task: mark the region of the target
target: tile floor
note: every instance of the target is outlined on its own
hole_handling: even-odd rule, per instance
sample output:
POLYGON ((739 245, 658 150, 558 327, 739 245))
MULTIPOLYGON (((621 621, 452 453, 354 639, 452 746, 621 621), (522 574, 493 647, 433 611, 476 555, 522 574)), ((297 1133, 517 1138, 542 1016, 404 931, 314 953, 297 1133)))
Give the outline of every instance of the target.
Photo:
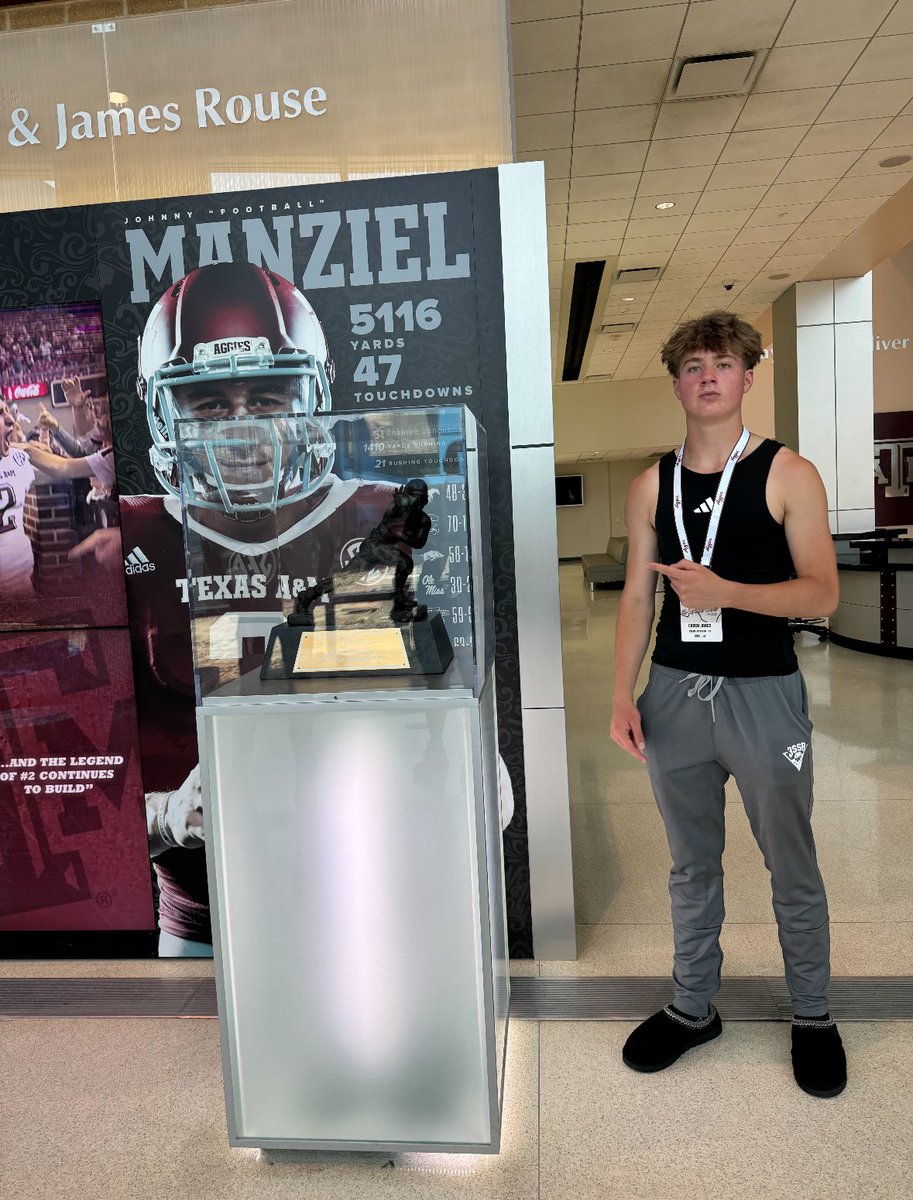
MULTIPOLYGON (((630 1023, 514 1022, 509 1042, 504 1145, 498 1158, 451 1156, 347 1157, 268 1163, 226 1144, 216 1022, 210 1021, 0 1021, 0 1197, 4 1200, 249 1200, 307 1196, 316 1200, 473 1197, 479 1200, 603 1200, 908 1200, 913 1193, 913 1023, 848 1023, 841 1027, 850 1060, 851 1086, 836 1100, 816 1101, 795 1088, 789 1066, 787 1025, 730 1022, 721 1037, 657 1076, 636 1076, 619 1061, 630 1023)), ((913 837, 910 820, 913 749, 909 719, 913 664, 865 657, 803 638, 800 654, 816 724, 816 838, 831 905, 835 974, 913 974, 913 837)), ((515 973, 551 975, 665 974, 671 957, 663 832, 642 769, 615 749, 607 734, 611 648, 618 592, 588 593, 576 563, 561 568, 580 961, 514 964, 515 973)), ((726 971, 739 974, 778 973, 782 968, 763 867, 734 791, 728 808, 726 971)), ((174 976, 209 973, 210 963, 0 963, 0 976, 113 974, 174 976)))

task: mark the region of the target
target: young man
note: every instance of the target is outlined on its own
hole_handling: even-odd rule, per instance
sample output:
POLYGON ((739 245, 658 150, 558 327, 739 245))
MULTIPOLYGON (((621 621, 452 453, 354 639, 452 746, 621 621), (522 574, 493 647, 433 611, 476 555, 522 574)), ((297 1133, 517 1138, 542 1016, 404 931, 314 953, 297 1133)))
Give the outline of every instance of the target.
POLYGON ((107 397, 90 397, 87 405, 101 440, 96 444, 89 440, 70 436, 60 429, 58 420, 42 406, 38 426, 53 432, 70 457, 63 457, 34 442, 23 443, 20 448, 28 453, 33 465, 53 480, 95 478, 109 494, 116 491, 116 480, 112 441, 110 414, 107 397))
POLYGON ((792 616, 826 616, 838 606, 838 580, 825 491, 815 466, 792 451, 745 429, 740 408, 761 355, 761 337, 750 325, 728 312, 713 312, 677 328, 661 351, 686 420, 686 437, 678 453, 671 452, 633 481, 626 508, 629 548, 625 586, 619 607, 611 736, 628 753, 646 764, 673 858, 669 884, 675 949, 673 1002, 639 1026, 624 1045, 623 1061, 634 1070, 655 1071, 671 1065, 685 1051, 723 1032, 713 1000, 719 988, 722 959, 719 938, 723 917, 724 784, 734 776, 772 881, 773 903, 793 1007, 792 1056, 796 1082, 812 1096, 836 1096, 846 1085, 846 1061, 838 1031, 828 1012, 829 936, 827 904, 812 837, 812 723, 787 621, 792 616), (665 593, 647 687, 635 704, 632 693, 652 632, 656 571, 665 577, 665 593))
POLYGON ((25 450, 12 444, 16 426, 15 420, 5 401, 0 400, 0 599, 34 595, 32 580, 34 565, 33 547, 24 526, 24 504, 26 495, 35 478, 34 470, 25 450))

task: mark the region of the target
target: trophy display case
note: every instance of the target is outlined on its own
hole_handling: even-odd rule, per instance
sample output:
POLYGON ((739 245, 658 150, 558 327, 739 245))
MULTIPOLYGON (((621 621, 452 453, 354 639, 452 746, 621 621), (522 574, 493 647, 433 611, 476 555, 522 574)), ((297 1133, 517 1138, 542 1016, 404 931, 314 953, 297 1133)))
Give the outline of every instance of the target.
POLYGON ((271 1149, 495 1151, 499 1145, 509 993, 493 662, 493 625, 484 432, 465 406, 319 415, 270 410, 266 393, 239 416, 211 420, 202 413, 176 422, 177 467, 183 511, 205 821, 229 1134, 231 1144, 271 1149))

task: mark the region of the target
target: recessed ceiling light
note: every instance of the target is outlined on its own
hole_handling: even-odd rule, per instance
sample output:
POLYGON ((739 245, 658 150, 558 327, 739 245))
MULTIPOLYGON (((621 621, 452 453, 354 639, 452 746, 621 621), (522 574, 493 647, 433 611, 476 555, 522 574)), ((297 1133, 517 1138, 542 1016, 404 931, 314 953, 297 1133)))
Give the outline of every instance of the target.
POLYGON ((633 302, 636 298, 633 296, 623 296, 621 298, 622 302, 633 302))
POLYGON ((656 204, 655 208, 659 210, 667 210, 671 209, 675 207, 675 202, 669 201, 664 201, 656 204))
POLYGON ((785 279, 790 277, 790 273, 784 273, 782 272, 769 275, 769 279, 774 280, 780 280, 785 279))
POLYGON ((911 155, 894 155, 886 158, 878 162, 878 166, 884 168, 889 168, 903 165, 911 161, 911 155))

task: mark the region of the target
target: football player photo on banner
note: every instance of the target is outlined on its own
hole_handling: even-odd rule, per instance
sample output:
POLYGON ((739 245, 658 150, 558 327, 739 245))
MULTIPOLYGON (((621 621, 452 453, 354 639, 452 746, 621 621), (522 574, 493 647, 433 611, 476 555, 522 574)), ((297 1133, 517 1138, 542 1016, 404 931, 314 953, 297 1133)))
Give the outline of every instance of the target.
POLYGON ((154 933, 153 893, 143 830, 143 808, 129 639, 125 629, 81 629, 0 633, 0 943, 13 953, 19 945, 32 955, 71 930, 74 950, 90 947, 107 956, 112 950, 112 940, 123 934, 135 954, 144 934, 151 951, 154 933))
MULTIPOLYGON (((497 172, 477 171, 99 206, 97 232, 104 331, 112 397, 128 615, 133 652, 148 837, 159 893, 160 955, 201 956, 212 952, 198 753, 189 608, 215 599, 227 613, 277 613, 359 559, 361 540, 383 526, 396 491, 423 475, 428 522, 447 529, 449 491, 440 479, 383 452, 386 411, 466 405, 487 430, 500 740, 516 808, 504 838, 513 954, 531 953, 519 682, 515 625, 509 447, 503 336, 497 172), (186 491, 188 525, 204 547, 191 579, 186 568, 178 461, 179 421, 236 418, 250 425, 260 416, 309 422, 315 446, 346 426, 346 445, 358 456, 358 471, 320 470, 311 462, 235 458, 233 476, 210 472, 214 495, 186 491), (226 512, 212 514, 216 494, 235 497, 226 512)), ((433 601, 442 594, 443 556, 416 550, 409 602, 433 601)), ((471 617, 465 593, 440 608, 452 644, 465 647, 471 617)), ((255 637, 244 643, 261 659, 266 642, 255 637)))

